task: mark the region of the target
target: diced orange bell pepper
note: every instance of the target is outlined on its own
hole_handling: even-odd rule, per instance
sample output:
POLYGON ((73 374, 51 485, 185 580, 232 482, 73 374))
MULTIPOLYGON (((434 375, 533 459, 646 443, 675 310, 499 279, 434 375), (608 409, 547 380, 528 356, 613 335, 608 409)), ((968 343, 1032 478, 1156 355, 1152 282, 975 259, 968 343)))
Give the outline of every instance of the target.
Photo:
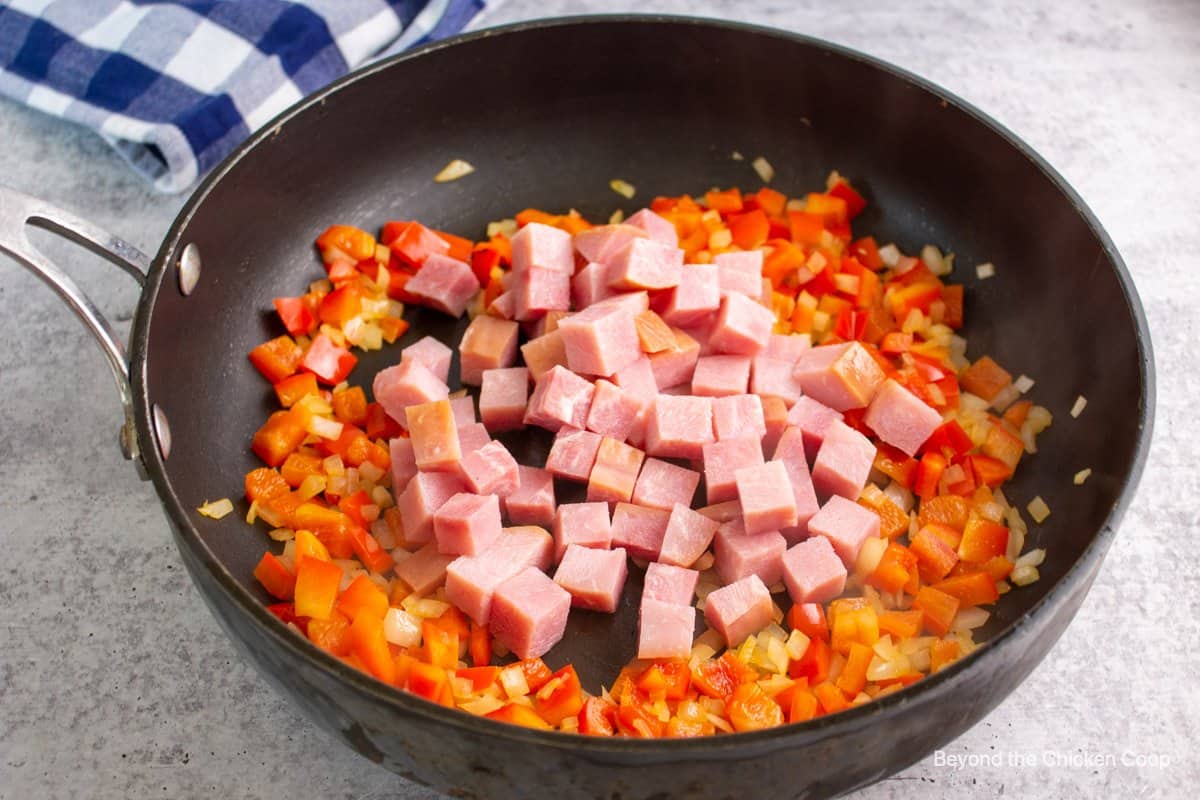
POLYGON ((979 564, 1006 553, 1009 536, 1008 527, 977 517, 973 517, 967 521, 958 550, 959 557, 965 562, 979 564))
POLYGON ((670 738, 691 738, 700 736, 711 735, 714 731, 714 727, 700 703, 694 700, 683 700, 675 707, 675 712, 667 725, 665 735, 670 738))
POLYGON ((954 496, 939 496, 923 500, 918 509, 918 524, 922 527, 935 523, 944 525, 961 531, 967 521, 970 509, 970 505, 965 498, 954 496))
POLYGON ((692 671, 692 683, 698 691, 710 697, 724 699, 730 695, 739 683, 752 679, 754 674, 753 670, 739 661, 731 653, 727 652, 720 657, 700 662, 692 671))
POLYGON ((726 713, 734 729, 740 732, 766 729, 784 724, 783 713, 779 706, 756 682, 741 683, 726 702, 726 713))
POLYGON ((374 402, 368 404, 365 428, 366 435, 372 440, 381 439, 389 440, 401 436, 402 430, 396 421, 390 418, 379 403, 374 402))
POLYGON ((374 258, 375 252, 375 240, 372 235, 355 227, 347 225, 333 225, 328 228, 317 238, 316 243, 326 261, 332 260, 335 256, 340 255, 347 257, 354 261, 364 260, 374 258))
POLYGON ((302 398, 310 394, 317 394, 319 390, 315 376, 310 373, 298 373, 275 383, 274 389, 282 407, 286 409, 291 407, 302 398))
POLYGON ((365 425, 367 420, 367 402, 365 393, 360 386, 354 386, 345 390, 332 393, 332 406, 335 417, 340 421, 361 427, 365 425))
POLYGON ((860 497, 859 504, 875 512, 880 518, 880 536, 889 539, 894 539, 909 531, 909 516, 894 502, 886 495, 881 494, 871 499, 860 497))
POLYGON ((937 672, 954 661, 959 657, 960 653, 959 643, 954 640, 937 640, 931 646, 931 672, 937 672))
POLYGON ((787 201, 787 197, 782 193, 768 187, 762 187, 754 196, 759 207, 763 209, 769 217, 780 217, 784 215, 787 201))
POLYGON ((834 684, 827 682, 823 682, 815 686, 812 690, 818 701, 821 709, 825 714, 832 714, 849 708, 849 703, 846 699, 844 693, 834 684))
POLYGON ((388 223, 391 227, 385 226, 385 236, 392 236, 386 243, 393 255, 402 263, 412 269, 418 269, 431 254, 448 255, 451 245, 429 228, 415 221, 407 223, 388 223))
POLYGON ((457 633, 444 629, 430 620, 423 620, 422 625, 422 633, 424 653, 424 658, 426 662, 445 669, 453 669, 457 666, 459 649, 459 638, 457 633))
POLYGON ((851 644, 845 665, 834 684, 840 689, 851 699, 858 695, 865 687, 867 669, 874 655, 873 649, 856 642, 851 644))
POLYGON ((347 656, 351 652, 350 625, 350 620, 335 610, 328 618, 323 620, 315 619, 310 620, 307 627, 307 633, 310 640, 320 648, 336 656, 347 656))
POLYGON ((382 335, 385 341, 390 344, 394 343, 407 332, 410 326, 409 322, 404 319, 391 316, 381 318, 377 323, 382 331, 382 335))
POLYGON ((627 697, 618 707, 617 719, 620 730, 628 736, 636 738, 657 738, 662 736, 665 729, 665 725, 653 710, 640 701, 627 697))
POLYGON ((348 284, 331 292, 323 298, 319 306, 318 312, 321 321, 332 325, 341 326, 361 312, 362 308, 362 290, 355 284, 348 284))
POLYGON ((320 476, 324 474, 322 459, 316 456, 298 452, 294 452, 289 455, 280 468, 279 473, 288 486, 296 488, 310 475, 320 476))
POLYGON ((345 528, 355 555, 370 572, 381 574, 389 573, 395 562, 389 552, 383 549, 373 535, 359 525, 352 525, 345 528))
POLYGON ((450 257, 465 262, 469 262, 475 243, 465 238, 451 234, 442 231, 434 230, 433 233, 444 241, 449 245, 449 249, 446 254, 450 257))
POLYGON ((886 297, 890 309, 898 322, 903 322, 911 310, 916 309, 927 315, 933 302, 940 300, 941 296, 941 284, 934 281, 915 284, 894 289, 891 294, 886 297))
POLYGON ((272 467, 281 466, 289 455, 299 447, 308 434, 298 416, 291 410, 274 412, 254 435, 251 448, 263 462, 272 467))
POLYGON ((331 562, 305 556, 298 559, 298 563, 294 596, 296 608, 299 615, 321 620, 328 618, 333 611, 343 573, 341 568, 331 562))
POLYGON ((873 463, 874 467, 905 488, 911 488, 917 471, 918 462, 901 451, 888 445, 880 443, 873 463))
POLYGON ((615 704, 600 697, 589 697, 584 702, 582 707, 577 716, 578 722, 578 729, 581 734, 597 736, 611 736, 615 735, 617 708, 615 704))
POLYGON ((254 576, 263 586, 269 594, 281 600, 290 600, 294 596, 296 577, 283 562, 270 552, 266 552, 254 570, 254 576))
POLYGON ((916 637, 920 632, 924 614, 919 610, 885 610, 879 617, 879 624, 881 633, 889 634, 896 640, 906 639, 916 637))
POLYGON ((410 693, 436 702, 440 697, 444 687, 448 685, 448 675, 442 667, 416 660, 410 664, 405 687, 410 693))
POLYGON ((1012 477, 1013 471, 1002 460, 977 453, 966 458, 966 463, 974 479, 978 485, 994 488, 999 486, 1012 477))
POLYGON ((770 226, 765 212, 760 209, 747 213, 731 215, 728 224, 733 237, 734 244, 746 250, 751 250, 759 247, 766 241, 770 231, 770 226))
POLYGON ((564 718, 577 715, 583 707, 583 698, 581 684, 573 666, 569 664, 553 674, 548 682, 534 694, 535 709, 542 718, 552 725, 558 725, 564 718))
POLYGON ((291 337, 286 335, 275 338, 252 349, 248 355, 250 361, 268 381, 274 384, 294 374, 301 364, 304 353, 291 337))
POLYGON ((479 692, 483 691, 495 684, 500 672, 500 667, 483 665, 467 668, 457 669, 455 673, 457 677, 471 682, 474 691, 479 692))
POLYGON ((831 637, 830 642, 835 652, 848 654, 851 643, 856 642, 872 648, 879 638, 878 618, 874 609, 864 598, 845 598, 834 601, 830 606, 831 622, 831 637))
POLYGON ((947 633, 960 605, 958 599, 948 594, 930 586, 922 586, 914 600, 913 607, 922 611, 925 629, 939 636, 943 636, 947 633))
POLYGON ((290 488, 277 470, 270 468, 259 468, 249 472, 245 477, 244 484, 245 496, 250 501, 265 501, 288 492, 290 488))
POLYGON ((490 634, 487 628, 472 621, 470 625, 469 644, 468 649, 473 664, 477 667, 485 667, 490 663, 492 656, 492 647, 490 634))
POLYGON ((868 584, 885 592, 894 593, 902 591, 911 580, 918 567, 916 555, 907 548, 896 542, 890 542, 874 571, 866 578, 868 584))
POLYGON ((533 692, 538 691, 552 676, 552 672, 541 658, 531 658, 518 662, 524 674, 529 689, 533 692))
POLYGON ((918 560, 920 579, 928 583, 934 583, 946 577, 959 559, 958 555, 952 547, 936 534, 932 526, 927 526, 920 529, 916 535, 911 538, 910 549, 918 560))
POLYGON ((815 695, 808 688, 795 691, 792 695, 788 715, 788 723, 797 723, 807 721, 813 718, 817 715, 819 704, 815 695))
POLYGON ((723 191, 710 191, 705 193, 705 205, 709 208, 717 211, 724 215, 742 212, 743 206, 743 200, 740 190, 736 187, 723 191))
POLYGON ((943 323, 955 331, 962 328, 964 321, 964 296, 962 283, 943 286, 941 299, 945 307, 942 319, 943 323))
POLYGON ((486 715, 490 719, 535 729, 548 730, 553 729, 534 710, 526 706, 513 703, 510 703, 486 715))
POLYGON ((350 628, 351 653, 361 660, 371 675, 386 683, 393 684, 395 677, 395 663, 384 634, 382 615, 378 616, 364 612, 355 617, 350 628))
POLYGON ((1024 452, 1024 444, 1022 439, 999 422, 992 422, 981 449, 983 453, 1004 463, 1011 472, 1015 470, 1024 452))
POLYGON ((384 591, 364 575, 359 574, 339 596, 335 605, 337 610, 352 620, 356 620, 360 614, 365 613, 382 619, 388 608, 388 598, 384 591))
POLYGON ((789 211, 788 218, 792 243, 813 247, 821 243, 821 236, 825 229, 824 220, 820 215, 799 211, 789 211))
POLYGON ((951 577, 934 584, 934 588, 958 599, 961 608, 988 604, 996 602, 999 597, 995 578, 986 572, 978 571, 951 577))
POLYGON ((999 366, 994 360, 987 356, 983 356, 961 372, 958 376, 959 383, 962 389, 990 402, 995 398, 997 394, 1012 383, 1012 375, 999 366))

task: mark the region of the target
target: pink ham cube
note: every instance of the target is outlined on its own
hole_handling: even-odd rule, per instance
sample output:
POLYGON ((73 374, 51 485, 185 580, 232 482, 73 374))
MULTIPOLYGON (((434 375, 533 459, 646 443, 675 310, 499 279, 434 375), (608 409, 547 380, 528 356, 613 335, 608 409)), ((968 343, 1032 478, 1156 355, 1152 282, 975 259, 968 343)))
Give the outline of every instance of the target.
POLYGON ((657 388, 662 389, 691 382, 700 352, 700 345, 696 340, 681 330, 672 328, 676 342, 673 348, 652 354, 648 357, 657 388))
POLYGON ((650 210, 644 208, 635 213, 625 220, 625 224, 645 231, 649 238, 672 248, 677 247, 678 243, 678 237, 676 229, 673 223, 650 210))
POLYGON ((465 490, 465 485, 458 476, 451 473, 439 472, 421 472, 412 478, 398 499, 397 504, 405 534, 406 544, 422 544, 431 540, 434 534, 434 515, 452 496, 465 490))
POLYGON ((523 272, 514 272, 513 286, 511 290, 514 294, 514 310, 513 319, 521 321, 535 320, 552 310, 569 310, 570 304, 571 274, 539 268, 532 268, 523 272))
MULTIPOLYGON (((533 424, 555 432, 565 424, 578 428, 584 428, 594 391, 592 384, 564 367, 555 366, 538 378, 524 418, 525 425, 533 424)), ((562 332, 557 330, 553 335, 562 332)))
POLYGON ((452 352, 450 348, 440 341, 431 336, 426 336, 416 342, 402 349, 400 364, 409 361, 415 361, 426 367, 444 383, 448 383, 452 352))
POLYGON ((640 347, 633 314, 621 306, 601 305, 591 307, 561 321, 558 329, 562 336, 569 368, 575 372, 606 377, 627 366, 640 356, 640 347))
POLYGON ((599 434, 565 425, 557 432, 545 465, 550 473, 561 478, 582 482, 586 482, 591 474, 602 439, 599 434))
POLYGON ((782 399, 773 396, 761 397, 766 432, 762 441, 764 455, 773 453, 779 440, 787 426, 787 420, 788 408, 782 399))
POLYGON ((773 605, 768 589, 757 575, 751 575, 712 592, 707 596, 704 609, 704 615, 708 625, 722 636, 730 647, 736 647, 750 635, 756 633, 772 621, 773 605))
POLYGON ((776 460, 764 464, 743 468, 735 471, 735 481, 743 513, 743 522, 747 534, 755 534, 795 526, 797 522, 797 513, 793 488, 784 465, 776 460))
POLYGON ((519 474, 517 462, 505 446, 500 442, 492 441, 481 448, 466 452, 459 467, 469 489, 478 494, 493 494, 503 498, 516 490, 519 485, 519 474))
POLYGON ((381 370, 373 380, 373 393, 376 400, 393 420, 403 425, 406 419, 405 410, 407 406, 447 399, 449 394, 448 386, 426 367, 414 360, 381 370))
POLYGON ((448 565, 455 560, 457 556, 440 553, 436 542, 430 541, 411 555, 396 563, 393 571, 418 596, 428 595, 445 581, 448 565))
POLYGON ((563 343, 561 331, 556 330, 541 336, 530 340, 520 347, 521 354, 532 380, 536 381, 544 374, 556 366, 566 367, 567 363, 565 347, 563 343))
POLYGON ((506 290, 496 297, 487 308, 488 314, 495 316, 501 319, 512 320, 515 313, 515 294, 510 290, 506 290))
POLYGON ((723 583, 731 584, 750 575, 756 575, 768 586, 779 582, 782 576, 783 564, 782 559, 788 543, 778 531, 769 531, 757 534, 747 534, 738 520, 722 524, 714 536, 713 549, 717 572, 723 583))
POLYGON ((671 513, 660 509, 650 508, 619 502, 615 507, 612 517, 612 546, 625 548, 632 557, 649 560, 656 560, 659 556, 671 513))
POLYGON ((706 488, 707 503, 714 504, 737 499, 737 489, 735 478, 736 471, 746 467, 764 464, 762 449, 758 439, 754 438, 730 438, 704 445, 702 450, 706 488))
POLYGON ((735 292, 757 300, 762 291, 762 279, 763 251, 757 250, 739 251, 718 254, 713 260, 718 269, 720 290, 723 294, 735 292))
POLYGON ((766 346, 761 355, 770 358, 789 362, 793 366, 800 356, 811 347, 811 334, 783 334, 771 333, 766 346))
POLYGON ((479 400, 479 413, 485 427, 492 432, 515 430, 523 428, 523 418, 527 405, 529 390, 529 370, 523 366, 499 369, 490 369, 483 372, 479 400))
POLYGON ((578 233, 574 237, 574 247, 586 261, 606 264, 632 240, 636 238, 647 238, 647 232, 640 227, 624 224, 598 226, 578 233))
POLYGON ((826 498, 837 494, 855 501, 864 487, 869 476, 876 452, 875 447, 867 437, 839 421, 828 428, 812 469, 812 479, 819 497, 826 498))
POLYGON ((595 391, 586 424, 588 429, 599 434, 621 441, 628 440, 641 429, 644 423, 643 417, 647 403, 608 380, 598 379, 595 383, 595 391))
POLYGON ((552 474, 543 469, 524 465, 518 465, 519 487, 504 499, 505 513, 509 521, 515 525, 551 525, 554 519, 556 510, 556 502, 552 474))
POLYGON ((745 394, 749 384, 751 361, 750 356, 726 355, 699 356, 691 381, 691 392, 696 395, 719 397, 745 394))
POLYGON ((550 565, 553 548, 552 537, 544 530, 537 527, 505 528, 493 544, 477 556, 458 556, 446 567, 445 593, 448 600, 480 625, 487 625, 493 593, 501 583, 530 566, 545 570, 550 565))
POLYGON ((589 501, 630 502, 645 455, 644 452, 627 444, 608 437, 602 437, 601 444, 597 452, 596 460, 588 479, 587 497, 589 501))
POLYGON ((461 383, 468 385, 480 385, 484 370, 512 367, 516 360, 519 331, 518 323, 487 315, 478 315, 468 326, 459 345, 461 383))
POLYGON ((513 272, 517 273, 526 272, 532 269, 539 269, 571 275, 574 271, 574 257, 572 237, 569 233, 554 227, 540 223, 533 222, 525 225, 511 238, 513 272))
POLYGON ((406 487, 408 483, 418 472, 411 440, 406 437, 399 436, 389 441, 389 449, 391 462, 392 484, 391 488, 394 497, 399 497, 406 487))
POLYGON ((491 495, 487 496, 464 492, 455 495, 449 499, 434 513, 433 520, 439 551, 445 554, 466 555, 476 555, 489 547, 501 534, 501 517, 498 497, 491 495))
MULTIPOLYGON (((460 448, 463 453, 468 453, 483 447, 492 441, 485 427, 480 423, 472 423, 465 425, 461 425, 457 428, 457 432, 460 448)), ((462 462, 458 463, 455 471, 460 472, 462 462)))
POLYGON ((750 391, 757 395, 779 397, 789 406, 794 405, 799 400, 803 393, 800 383, 794 376, 794 365, 792 361, 778 359, 759 354, 753 359, 750 383, 750 391))
POLYGON ((708 505, 698 509, 698 513, 716 521, 720 524, 741 519, 741 512, 740 503, 736 500, 732 500, 708 505))
POLYGON ((646 458, 643 464, 633 492, 632 500, 636 505, 671 510, 677 503, 690 507, 700 480, 700 473, 656 458, 646 458))
POLYGON ((646 435, 646 452, 652 456, 698 459, 702 456, 703 445, 714 440, 712 418, 712 399, 690 396, 672 396, 663 394, 657 397, 647 416, 646 435))
POLYGON ((554 576, 554 582, 566 589, 572 597, 572 605, 579 608, 607 613, 615 613, 627 576, 626 552, 620 548, 613 550, 599 550, 572 544, 566 548, 554 576))
POLYGON ((839 412, 867 406, 886 377, 870 353, 858 341, 815 347, 802 353, 796 364, 794 373, 805 394, 839 412))
POLYGON ((893 379, 888 379, 879 388, 864 417, 864 422, 885 442, 912 457, 942 422, 941 415, 893 379))
POLYGON ((564 636, 571 603, 571 595, 535 567, 529 567, 499 585, 493 594, 488 627, 497 640, 521 659, 541 657, 564 636))
POLYGON ((816 535, 793 546, 782 556, 783 578, 792 599, 796 604, 823 603, 838 597, 844 589, 847 575, 847 569, 828 540, 816 535))
POLYGON ((694 598, 699 575, 699 571, 652 561, 646 568, 642 593, 643 600, 652 599, 665 603, 690 606, 694 598))
POLYGON ((658 561, 681 567, 690 567, 708 548, 719 526, 717 522, 681 504, 676 504, 670 513, 666 530, 658 557, 658 561))
POLYGON ((610 287, 619 290, 652 290, 666 289, 679 285, 683 263, 683 250, 646 238, 635 238, 609 260, 610 269, 608 274, 610 287))
POLYGON ((793 544, 805 538, 808 534, 808 524, 813 515, 820 509, 805 455, 803 437, 799 428, 789 427, 781 437, 772 459, 783 463, 793 489, 797 511, 797 522, 795 526, 782 528, 780 531, 789 544, 793 544))
POLYGON ((713 398, 713 422, 716 441, 732 438, 755 438, 760 440, 767 433, 762 401, 757 395, 748 394, 713 398))
POLYGON ((471 300, 481 287, 470 266, 464 262, 435 252, 426 258, 417 274, 405 283, 405 291, 423 304, 455 317, 461 317, 471 300))
POLYGON ((644 407, 648 407, 657 395, 659 390, 649 358, 643 355, 629 365, 616 373, 613 377, 613 383, 626 392, 634 396, 644 407))
POLYGON ((862 545, 868 538, 880 536, 880 518, 878 514, 846 498, 834 495, 810 520, 808 528, 810 536, 820 536, 828 539, 833 548, 847 568, 853 568, 862 545))
POLYGON ((690 655, 695 629, 696 610, 693 606, 668 603, 643 596, 639 612, 639 633, 637 658, 642 659, 685 659, 690 655))
POLYGON ((406 417, 416 465, 420 471, 455 471, 462 457, 462 451, 452 408, 447 399, 410 406, 406 409, 406 417))
POLYGON ((616 292, 603 300, 597 301, 596 305, 610 308, 614 307, 624 309, 635 317, 649 309, 649 298, 648 291, 616 292))
POLYGON ((556 330, 561 320, 571 315, 571 312, 563 310, 550 310, 538 319, 524 322, 523 327, 529 338, 536 338, 556 330))
POLYGON ((467 394, 463 394, 449 400, 453 417, 455 421, 456 427, 460 428, 464 426, 473 424, 478 421, 475 412, 474 402, 471 396, 467 394))
POLYGON ((577 309, 584 309, 599 301, 611 296, 614 292, 608 286, 608 268, 606 264, 595 262, 590 262, 571 279, 571 296, 572 306, 577 309))
POLYGON ((568 546, 573 544, 579 546, 607 550, 611 547, 612 531, 608 505, 602 501, 559 505, 554 519, 553 532, 555 543, 555 561, 560 560, 568 546))
POLYGON ((741 293, 735 291, 724 294, 713 330, 709 338, 709 344, 714 351, 720 353, 753 355, 765 347, 775 322, 775 316, 773 312, 741 293))
POLYGON ((720 303, 720 294, 718 270, 715 264, 687 264, 683 267, 679 285, 668 292, 668 300, 661 314, 664 321, 673 326, 686 327, 699 324, 719 309, 720 303))
POLYGON ((842 422, 842 414, 809 397, 800 397, 788 412, 787 423, 798 428, 802 431, 806 458, 811 462, 816 458, 828 430, 835 423, 842 422))

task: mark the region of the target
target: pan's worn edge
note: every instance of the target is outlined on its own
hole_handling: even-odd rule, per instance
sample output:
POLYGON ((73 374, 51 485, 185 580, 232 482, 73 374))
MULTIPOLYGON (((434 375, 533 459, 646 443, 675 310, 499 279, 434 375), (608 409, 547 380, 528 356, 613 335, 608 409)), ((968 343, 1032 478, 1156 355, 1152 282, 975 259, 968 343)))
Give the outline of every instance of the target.
POLYGON ((137 311, 136 334, 131 347, 131 375, 134 385, 137 429, 148 472, 175 528, 235 603, 260 622, 261 632, 378 701, 452 727, 582 754, 634 754, 666 761, 690 755, 747 757, 788 747, 798 736, 817 736, 833 726, 846 733, 871 725, 876 717, 907 704, 916 692, 927 695, 944 693, 963 672, 1016 638, 1023 628, 1092 575, 1108 549, 1143 472, 1151 438, 1155 392, 1154 366, 1148 324, 1130 275, 1117 249, 1091 210, 1055 169, 1008 129, 966 101, 912 73, 868 55, 811 37, 750 24, 661 15, 598 15, 526 22, 478 31, 428 45, 355 71, 280 114, 228 156, 197 188, 169 230, 156 257, 137 311), (843 712, 798 725, 759 732, 691 740, 655 740, 607 739, 526 729, 447 710, 379 682, 336 659, 280 625, 264 606, 240 585, 201 541, 188 512, 170 486, 151 429, 151 403, 146 393, 146 358, 151 312, 183 230, 213 188, 263 141, 279 134, 290 120, 323 103, 341 88, 410 59, 477 40, 564 26, 630 24, 719 28, 790 40, 872 66, 896 77, 968 115, 997 134, 1037 167, 1077 210, 1111 260, 1136 327, 1142 382, 1138 422, 1140 431, 1130 470, 1102 527, 1082 555, 1040 601, 974 653, 905 690, 843 712))

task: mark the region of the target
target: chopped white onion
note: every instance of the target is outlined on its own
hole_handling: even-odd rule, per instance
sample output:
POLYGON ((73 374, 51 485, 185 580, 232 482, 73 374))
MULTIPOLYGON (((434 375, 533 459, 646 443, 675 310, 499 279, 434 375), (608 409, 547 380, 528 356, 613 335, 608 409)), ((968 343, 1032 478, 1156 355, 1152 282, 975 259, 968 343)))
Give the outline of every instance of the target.
POLYGON ((390 643, 400 647, 415 647, 421 643, 421 621, 404 609, 392 607, 388 609, 383 619, 385 639, 390 643))
POLYGON ((476 170, 470 163, 460 159, 454 159, 447 164, 434 178, 435 182, 442 183, 454 181, 472 173, 476 170))
POLYGON ((731 159, 735 161, 744 161, 744 155, 735 149, 731 154, 731 159))
POLYGON ((775 176, 775 170, 768 160, 762 156, 758 156, 753 160, 752 165, 761 180, 765 183, 770 183, 775 176))
POLYGON ((1034 380, 1023 374, 1014 381, 1013 385, 1017 391, 1023 394, 1027 393, 1035 384, 1034 380))
POLYGON ((1036 496, 1027 506, 1027 509, 1034 521, 1040 524, 1049 517, 1051 512, 1049 507, 1040 496, 1036 496))
POLYGON ((1010 576, 1012 583, 1018 586, 1025 586, 1034 583, 1040 578, 1040 574, 1037 568, 1033 566, 1022 566, 1014 569, 1010 576))
POLYGON ((197 510, 201 515, 215 520, 221 519, 234 511, 234 507, 232 501, 227 498, 222 498, 216 501, 206 502, 201 505, 197 510))
POLYGON ((1083 485, 1090 476, 1092 472, 1091 468, 1086 468, 1076 473, 1073 478, 1074 485, 1083 485))
POLYGON ((898 247, 894 243, 890 243, 878 249, 879 256, 884 265, 890 268, 894 268, 897 264, 902 255, 898 247))
POLYGON ((618 208, 610 216, 608 222, 613 225, 619 224, 623 222, 625 218, 625 214, 623 210, 618 208))
POLYGON ((631 199, 636 193, 636 189, 633 185, 622 179, 614 179, 609 182, 610 189, 627 199, 631 199))
POLYGON ((1037 567, 1044 563, 1047 551, 1043 548, 1036 548, 1020 556, 1014 563, 1014 567, 1029 566, 1037 567))
POLYGON ((1073 418, 1077 418, 1082 414, 1088 402, 1084 396, 1080 395, 1075 401, 1071 409, 1070 414, 1073 418))
POLYGON ((995 273, 995 267, 990 261, 976 266, 976 272, 978 279, 982 280, 994 277, 995 273))

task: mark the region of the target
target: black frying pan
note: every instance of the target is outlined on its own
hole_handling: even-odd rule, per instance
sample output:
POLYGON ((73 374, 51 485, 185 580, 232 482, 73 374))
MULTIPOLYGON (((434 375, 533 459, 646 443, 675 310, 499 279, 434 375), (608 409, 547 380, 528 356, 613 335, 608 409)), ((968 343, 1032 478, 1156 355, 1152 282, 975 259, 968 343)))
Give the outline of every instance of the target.
MULTIPOLYGON (((129 358, 128 449, 158 489, 184 562, 219 621, 264 675, 318 723, 370 759, 408 777, 466 797, 718 797, 831 795, 880 779, 954 738, 1000 702, 1039 662, 1074 615, 1093 580, 1144 463, 1153 403, 1152 363, 1146 322, 1118 252, 1084 204, 1052 169, 1013 136, 956 97, 892 67, 819 41, 751 27, 684 19, 598 18, 519 25, 458 38, 357 72, 287 112, 214 171, 183 209, 152 263, 83 222, 5 189, 0 195, 0 247, 41 273, 101 335, 106 325, 23 237, 26 220, 83 241, 115 263, 148 267, 129 358), (975 654, 907 690, 847 712, 765 732, 686 741, 607 740, 529 731, 442 708, 380 684, 316 649, 270 616, 251 572, 267 541, 234 515, 215 523, 194 512, 205 499, 239 495, 242 475, 256 464, 247 442, 273 405, 269 388, 244 359, 251 346, 279 333, 269 303, 322 275, 311 248, 314 236, 333 220, 373 228, 389 218, 408 218, 478 239, 486 222, 530 205, 606 219, 615 206, 630 212, 653 196, 757 183, 747 164, 729 159, 732 151, 767 156, 779 172, 773 185, 791 194, 817 187, 833 167, 852 178, 872 201, 856 228, 909 250, 934 241, 959 253, 959 276, 977 262, 994 261, 998 277, 979 283, 968 273, 967 310, 971 348, 1037 380, 1036 395, 1057 417, 1007 493, 1020 504, 1039 493, 1055 511, 1045 525, 1032 527, 1031 544, 1049 548, 1040 582, 1004 596, 987 631, 990 642, 975 654), (435 185, 430 178, 451 158, 467 158, 479 171, 453 184, 435 185), (619 176, 640 188, 636 200, 625 202, 607 188, 619 176), (1087 414, 1076 422, 1066 413, 1079 393, 1088 396, 1087 414), (190 295, 181 290, 181 263, 200 274, 190 295), (1079 464, 1094 470, 1083 490, 1070 484, 1079 464)), ((546 659, 553 666, 573 661, 593 691, 633 654, 637 580, 615 616, 575 613, 566 638, 546 659)), ((460 325, 432 312, 414 312, 408 342, 429 332, 450 341, 460 325)), ((396 360, 395 349, 362 360, 355 379, 368 386, 371 372, 396 360)), ((523 459, 544 454, 545 440, 509 438, 523 459)), ((119 374, 124 362, 114 337, 104 345, 119 374)))

